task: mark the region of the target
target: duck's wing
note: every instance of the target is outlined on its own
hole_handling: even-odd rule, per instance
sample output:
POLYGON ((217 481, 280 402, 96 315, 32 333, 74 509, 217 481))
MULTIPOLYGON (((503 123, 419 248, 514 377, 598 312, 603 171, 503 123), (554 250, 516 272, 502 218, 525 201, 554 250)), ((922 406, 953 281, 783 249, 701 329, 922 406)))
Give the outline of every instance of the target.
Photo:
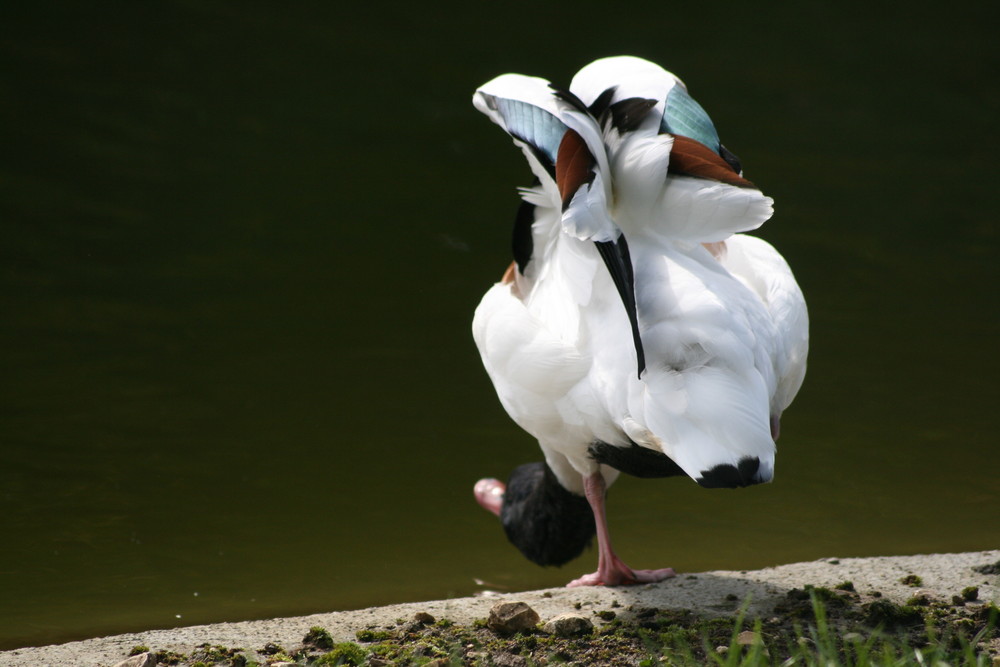
POLYGON ((483 85, 474 94, 474 105, 505 130, 522 149, 541 185, 525 193, 529 204, 556 212, 550 219, 557 222, 559 232, 580 241, 593 242, 611 276, 628 318, 637 359, 637 375, 641 375, 645 367, 634 296, 633 268, 627 242, 609 212, 609 202, 613 197, 604 137, 591 111, 572 93, 553 86, 543 79, 515 74, 505 74, 483 85))
POLYGON ((583 68, 573 79, 570 90, 592 109, 603 131, 615 193, 615 218, 631 241, 633 232, 649 233, 666 239, 705 243, 720 241, 733 233, 756 229, 771 216, 773 202, 743 176, 739 159, 722 145, 714 125, 705 110, 693 99, 680 79, 652 62, 629 56, 600 59, 583 68))
POLYGON ((504 130, 522 150, 548 199, 547 205, 562 211, 561 224, 564 232, 579 239, 606 242, 616 240, 621 233, 608 214, 608 200, 611 194, 606 152, 601 134, 594 120, 573 96, 554 87, 545 79, 515 74, 504 74, 486 83, 474 93, 473 104, 504 130))

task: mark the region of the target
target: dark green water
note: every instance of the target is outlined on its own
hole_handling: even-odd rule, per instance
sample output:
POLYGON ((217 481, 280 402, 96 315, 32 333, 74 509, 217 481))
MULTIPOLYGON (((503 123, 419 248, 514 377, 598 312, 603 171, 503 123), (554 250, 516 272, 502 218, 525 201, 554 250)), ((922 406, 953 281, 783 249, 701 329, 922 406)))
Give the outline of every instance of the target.
POLYGON ((593 552, 561 570, 537 568, 522 559, 471 497, 473 481, 539 457, 535 444, 506 418, 481 367, 468 329, 477 299, 505 268, 515 186, 529 181, 518 151, 469 104, 474 87, 507 70, 564 81, 592 58, 619 53, 642 54, 679 73, 779 211, 761 232, 789 258, 811 305, 813 348, 805 388, 783 421, 776 483, 739 492, 711 492, 681 480, 618 482, 611 497, 610 524, 624 559, 638 567, 746 569, 802 559, 996 548, 1000 540, 1000 441, 996 434, 998 358, 996 169, 999 65, 988 5, 908 7, 899 16, 820 2, 698 11, 659 3, 546 7, 356 3, 349 13, 328 3, 165 2, 154 4, 6 3, 0 14, 0 649, 148 628, 313 612, 474 593, 480 585, 514 590, 561 584, 594 567, 593 552))

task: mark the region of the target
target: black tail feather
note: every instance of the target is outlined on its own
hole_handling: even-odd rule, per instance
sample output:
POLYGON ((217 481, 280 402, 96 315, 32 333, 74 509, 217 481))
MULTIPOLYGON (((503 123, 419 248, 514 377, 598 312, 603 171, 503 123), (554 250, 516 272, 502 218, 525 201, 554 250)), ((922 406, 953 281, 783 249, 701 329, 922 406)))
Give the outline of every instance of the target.
POLYGON ((624 235, 620 235, 617 241, 594 242, 601 257, 607 267, 629 317, 637 359, 637 373, 640 378, 646 367, 643 347, 638 326, 637 308, 634 290, 634 272, 627 243, 624 235))

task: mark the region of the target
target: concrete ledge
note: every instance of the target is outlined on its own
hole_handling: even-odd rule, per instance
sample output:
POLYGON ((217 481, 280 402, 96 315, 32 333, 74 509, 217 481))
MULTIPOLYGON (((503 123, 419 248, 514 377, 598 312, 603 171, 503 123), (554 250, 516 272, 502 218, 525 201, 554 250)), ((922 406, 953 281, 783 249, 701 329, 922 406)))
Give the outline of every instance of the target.
POLYGON ((784 599, 788 590, 808 585, 832 587, 849 579, 861 595, 877 591, 890 600, 902 603, 919 589, 931 597, 949 600, 967 586, 979 586, 979 600, 1000 604, 1000 575, 974 570, 1000 562, 1000 549, 970 553, 868 558, 830 558, 751 571, 718 571, 680 575, 664 582, 634 587, 553 589, 413 603, 279 619, 205 625, 127 634, 41 647, 32 647, 0 652, 0 667, 54 665, 113 666, 125 659, 133 646, 142 645, 189 654, 201 643, 257 649, 271 641, 284 646, 297 646, 311 626, 323 626, 337 641, 354 640, 357 630, 393 626, 398 618, 411 619, 418 611, 463 624, 487 617, 492 606, 501 600, 525 601, 539 613, 543 621, 576 608, 595 610, 621 606, 691 609, 706 614, 729 614, 735 612, 746 597, 752 595, 751 615, 768 616, 776 604, 784 599), (900 580, 909 575, 918 575, 922 581, 917 588, 900 580))

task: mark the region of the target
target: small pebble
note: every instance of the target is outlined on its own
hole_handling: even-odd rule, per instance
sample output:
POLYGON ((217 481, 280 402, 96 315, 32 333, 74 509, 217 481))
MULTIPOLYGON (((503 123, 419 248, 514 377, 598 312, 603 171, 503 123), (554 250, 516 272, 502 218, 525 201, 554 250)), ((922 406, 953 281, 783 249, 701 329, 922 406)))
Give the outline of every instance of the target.
POLYGON ((435 618, 430 614, 421 610, 414 615, 413 620, 423 625, 429 625, 435 623, 435 618))
POLYGON ((155 667, 157 662, 156 657, 151 653, 145 652, 130 657, 127 659, 116 664, 115 667, 155 667))
POLYGON ((277 644, 273 642, 268 642, 259 652, 265 655, 273 655, 284 652, 284 648, 277 644))
POLYGON ((590 620, 581 615, 572 613, 563 613, 553 618, 544 624, 543 631, 550 634, 562 637, 568 637, 588 634, 593 631, 593 625, 590 620))
POLYGON ((511 634, 532 628, 540 622, 540 618, 536 611, 523 602, 500 602, 491 609, 487 624, 490 629, 500 634, 511 634))
POLYGON ((737 637, 737 643, 744 646, 752 645, 760 642, 760 637, 758 633, 748 630, 739 633, 737 637))

